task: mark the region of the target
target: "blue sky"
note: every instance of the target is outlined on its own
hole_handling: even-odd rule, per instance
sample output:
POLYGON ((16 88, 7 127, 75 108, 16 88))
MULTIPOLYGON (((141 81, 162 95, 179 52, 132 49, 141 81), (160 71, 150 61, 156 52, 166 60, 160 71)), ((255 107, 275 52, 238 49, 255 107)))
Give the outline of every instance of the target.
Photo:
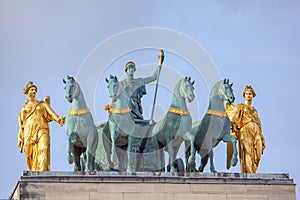
MULTIPOLYGON (((51 105, 59 115, 66 115, 71 105, 65 100, 62 79, 69 75, 76 77, 92 53, 107 40, 125 31, 153 27, 174 31, 189 38, 203 48, 216 67, 221 78, 229 78, 233 85, 237 103, 243 102, 242 91, 245 85, 252 84, 258 96, 253 100, 253 105, 258 111, 261 119, 266 140, 266 148, 257 173, 289 173, 297 185, 300 180, 300 160, 296 153, 300 150, 299 140, 298 113, 299 86, 298 79, 300 72, 300 20, 300 2, 295 0, 239 1, 235 0, 221 1, 157 1, 60 1, 55 3, 48 1, 14 1, 2 0, 0 4, 0 85, 2 93, 0 100, 2 107, 0 114, 1 134, 0 149, 2 160, 0 167, 0 199, 8 197, 22 172, 27 169, 24 154, 20 154, 17 145, 18 122, 17 117, 26 97, 22 92, 23 86, 31 79, 38 87, 37 99, 41 99, 46 95, 51 96, 51 105)), ((127 61, 134 60, 138 66, 153 65, 148 68, 150 76, 155 68, 152 63, 157 63, 158 49, 133 49, 129 46, 126 54, 122 55, 98 68, 105 69, 94 91, 94 122, 99 123, 107 120, 107 115, 102 109, 109 101, 104 77, 111 73, 121 78, 124 74, 123 67, 127 61)), ((195 91, 198 100, 192 105, 199 106, 199 112, 193 115, 194 122, 201 119, 207 107, 209 91, 202 74, 194 71, 198 66, 192 66, 185 57, 167 49, 165 45, 160 47, 167 52, 161 76, 169 78, 170 82, 176 81, 169 77, 167 72, 172 70, 181 75, 190 75, 196 80, 195 91)), ((73 166, 68 164, 66 158, 66 128, 52 122, 51 127, 51 171, 72 171, 73 166)), ((215 152, 215 165, 218 171, 231 172, 239 172, 239 166, 226 170, 225 165, 225 146, 222 142, 215 152)), ((160 87, 158 93, 158 104, 157 119, 164 110, 171 98, 168 88, 160 87)), ((148 96, 144 97, 144 109, 149 110, 147 102, 152 100, 151 92, 154 85, 149 85, 148 96)), ((106 47, 109 53, 124 46, 127 40, 115 45, 106 47)), ((148 41, 164 39, 158 35, 144 39, 148 41)), ((143 70, 142 77, 149 73, 143 70)), ((299 195, 299 185, 296 191, 299 195)))

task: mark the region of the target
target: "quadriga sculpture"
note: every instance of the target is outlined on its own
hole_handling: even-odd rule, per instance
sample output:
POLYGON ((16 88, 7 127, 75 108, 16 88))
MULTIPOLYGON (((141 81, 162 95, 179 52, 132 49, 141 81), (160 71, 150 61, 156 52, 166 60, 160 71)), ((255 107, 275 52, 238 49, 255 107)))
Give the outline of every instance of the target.
MULTIPOLYGON (((201 163, 199 169, 200 172, 203 172, 204 168, 210 158, 210 168, 211 172, 217 172, 214 166, 213 157, 213 148, 217 146, 221 140, 222 141, 227 142, 227 147, 229 151, 227 161, 227 169, 230 165, 235 166, 237 163, 237 154, 236 139, 230 135, 230 129, 231 125, 228 116, 226 115, 224 103, 226 100, 228 104, 231 104, 235 99, 232 88, 233 84, 229 84, 229 80, 225 79, 216 83, 210 92, 209 103, 208 109, 202 120, 194 123, 192 127, 192 132, 195 137, 194 147, 199 154, 201 158, 201 163)), ((187 171, 197 171, 193 166, 187 165, 187 171)), ((189 147, 186 152, 186 159, 190 157, 189 147)))
POLYGON ((98 144, 98 133, 91 114, 87 106, 82 92, 79 85, 73 77, 68 76, 66 80, 63 80, 65 86, 64 88, 66 92, 66 98, 71 104, 71 108, 68 114, 67 121, 68 150, 68 161, 71 165, 74 160, 74 171, 80 171, 84 169, 88 171, 93 171, 94 169, 95 152, 98 144), (86 162, 85 166, 80 166, 80 156, 85 152, 86 162))
MULTIPOLYGON (((127 159, 128 157, 127 168, 128 172, 136 171, 136 155, 131 151, 134 140, 144 140, 151 141, 156 147, 158 149, 166 147, 169 154, 169 162, 172 172, 176 171, 173 163, 176 159, 176 155, 183 140, 188 140, 192 145, 194 142, 194 137, 191 133, 192 120, 186 105, 186 101, 191 102, 194 100, 194 87, 191 78, 186 77, 178 81, 173 93, 172 103, 164 119, 155 124, 144 125, 136 124, 129 107, 129 98, 116 77, 111 75, 107 80, 108 88, 112 102, 107 108, 109 115, 108 123, 105 126, 103 130, 104 136, 104 143, 107 155, 108 162, 110 166, 114 166, 114 164, 118 159, 119 165, 118 171, 122 169, 122 162, 126 162, 124 158, 118 156, 116 148, 122 148, 127 151, 127 159)), ((194 161, 195 150, 191 147, 190 159, 187 161, 192 165, 194 161)), ((139 149, 138 152, 143 152, 143 149, 139 149)))

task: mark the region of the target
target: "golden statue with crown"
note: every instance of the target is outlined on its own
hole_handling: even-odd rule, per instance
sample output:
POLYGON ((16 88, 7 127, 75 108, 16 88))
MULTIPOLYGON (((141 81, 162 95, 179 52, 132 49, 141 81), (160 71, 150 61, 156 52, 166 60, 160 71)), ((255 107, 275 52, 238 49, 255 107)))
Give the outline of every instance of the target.
POLYGON ((59 117, 50 106, 50 97, 46 96, 43 100, 40 101, 36 100, 37 86, 33 84, 30 80, 27 85, 23 89, 23 91, 28 97, 18 117, 19 121, 18 145, 21 153, 24 151, 26 155, 26 161, 29 171, 50 171, 50 141, 49 122, 55 120, 58 124, 63 125, 66 117, 59 117))

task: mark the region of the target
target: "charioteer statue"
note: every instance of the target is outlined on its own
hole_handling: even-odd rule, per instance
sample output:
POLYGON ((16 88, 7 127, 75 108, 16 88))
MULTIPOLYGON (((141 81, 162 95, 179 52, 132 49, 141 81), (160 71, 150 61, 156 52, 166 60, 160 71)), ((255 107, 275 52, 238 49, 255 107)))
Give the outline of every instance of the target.
POLYGON ((131 152, 136 152, 143 153, 144 151, 151 152, 157 147, 153 142, 149 140, 154 123, 153 122, 153 114, 158 84, 158 80, 161 68, 164 58, 164 53, 162 49, 160 52, 157 70, 152 74, 154 75, 144 78, 134 78, 134 73, 136 70, 136 66, 134 62, 130 61, 125 66, 125 71, 127 75, 126 79, 118 81, 117 77, 111 75, 106 81, 108 84, 108 88, 112 102, 104 108, 109 112, 108 122, 103 127, 104 138, 110 141, 104 142, 104 146, 111 142, 111 146, 104 147, 108 150, 111 149, 112 154, 108 156, 108 163, 111 168, 115 165, 118 157, 122 160, 119 164, 119 170, 123 169, 125 164, 128 172, 133 170, 133 165, 131 161, 136 160, 131 152), (156 79, 156 85, 151 118, 150 120, 144 120, 141 99, 146 93, 146 89, 145 85, 155 81, 156 79), (116 155, 117 153, 116 149, 123 149, 122 153, 127 154, 120 157, 116 155), (128 157, 128 165, 126 162, 122 157, 128 157))
MULTIPOLYGON (((157 69, 152 76, 151 76, 144 78, 134 78, 134 73, 136 70, 136 65, 133 61, 128 62, 125 66, 125 71, 127 75, 127 78, 119 82, 127 94, 129 99, 129 105, 131 112, 133 115, 134 119, 141 120, 143 120, 143 109, 141 103, 141 99, 145 94, 146 96, 146 89, 145 85, 155 81, 156 80, 158 80, 159 75, 164 58, 164 53, 162 49, 160 52, 159 59, 159 63, 157 69)), ((112 105, 113 104, 110 104, 104 109, 109 111, 112 105)), ((156 86, 156 90, 157 92, 157 88, 156 86)))

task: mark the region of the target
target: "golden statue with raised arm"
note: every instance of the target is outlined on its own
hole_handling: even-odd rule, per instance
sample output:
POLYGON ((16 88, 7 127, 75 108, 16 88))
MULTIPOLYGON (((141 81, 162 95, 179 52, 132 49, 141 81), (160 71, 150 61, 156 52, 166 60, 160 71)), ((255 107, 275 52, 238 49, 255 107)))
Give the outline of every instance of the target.
POLYGON ((256 94, 254 90, 251 86, 246 86, 243 92, 243 97, 245 98, 245 102, 234 106, 231 104, 227 105, 226 111, 231 121, 231 132, 232 136, 238 139, 239 143, 239 151, 240 159, 241 173, 256 173, 263 151, 265 147, 265 140, 262 131, 261 123, 258 114, 257 110, 252 106, 252 101, 256 94))
POLYGON ((20 113, 18 117, 20 129, 18 135, 18 144, 21 154, 24 151, 26 155, 26 160, 29 171, 50 171, 50 143, 49 122, 54 120, 62 126, 65 120, 65 117, 59 117, 53 110, 50 106, 50 97, 48 96, 45 97, 44 101, 37 101, 36 98, 37 86, 32 83, 34 82, 30 81, 23 89, 24 94, 28 94, 28 100, 25 101, 25 104, 20 113))

